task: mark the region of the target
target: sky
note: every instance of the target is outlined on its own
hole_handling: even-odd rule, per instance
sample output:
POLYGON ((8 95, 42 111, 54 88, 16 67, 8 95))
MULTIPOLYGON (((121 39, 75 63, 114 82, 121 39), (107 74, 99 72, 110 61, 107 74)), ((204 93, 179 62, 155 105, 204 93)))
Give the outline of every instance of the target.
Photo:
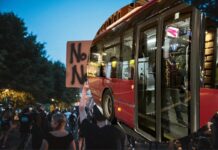
POLYGON ((37 36, 37 41, 45 44, 45 49, 50 60, 56 61, 58 60, 65 64, 66 62, 66 45, 67 41, 86 40, 92 40, 98 30, 108 17, 121 8, 126 5, 132 2, 134 0, 0 0, 0 12, 13 12, 20 18, 24 21, 26 26, 28 29, 28 33, 32 33, 37 36))

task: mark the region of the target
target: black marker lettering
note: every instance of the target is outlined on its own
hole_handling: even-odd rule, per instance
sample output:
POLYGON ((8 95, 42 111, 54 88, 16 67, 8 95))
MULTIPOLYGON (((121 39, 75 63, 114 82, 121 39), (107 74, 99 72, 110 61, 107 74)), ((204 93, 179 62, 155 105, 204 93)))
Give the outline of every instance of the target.
POLYGON ((77 66, 73 66, 72 69, 72 79, 71 83, 74 84, 75 82, 75 78, 77 78, 80 84, 84 84, 86 77, 86 75, 84 73, 84 66, 82 65, 81 64, 80 69, 81 77, 79 74, 77 68, 77 66))
POLYGON ((76 51, 75 44, 76 43, 72 43, 71 45, 70 58, 70 62, 72 65, 73 61, 74 55, 78 64, 80 61, 86 60, 87 56, 85 53, 81 53, 81 46, 82 46, 80 42, 78 45, 78 47, 76 51))

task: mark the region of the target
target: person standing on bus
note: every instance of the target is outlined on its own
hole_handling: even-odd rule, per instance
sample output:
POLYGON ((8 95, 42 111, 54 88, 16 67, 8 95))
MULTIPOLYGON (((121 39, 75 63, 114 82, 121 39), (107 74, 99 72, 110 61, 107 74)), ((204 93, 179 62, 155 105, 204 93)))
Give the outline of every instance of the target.
POLYGON ((186 125, 186 123, 184 122, 182 114, 180 110, 180 104, 181 106, 180 97, 180 89, 182 88, 184 80, 183 78, 184 78, 182 74, 181 70, 178 69, 176 64, 175 55, 174 57, 171 53, 169 56, 169 59, 167 61, 168 74, 167 79, 167 87, 165 95, 165 104, 169 103, 170 99, 171 99, 173 103, 173 107, 175 108, 177 122, 183 125, 186 125))

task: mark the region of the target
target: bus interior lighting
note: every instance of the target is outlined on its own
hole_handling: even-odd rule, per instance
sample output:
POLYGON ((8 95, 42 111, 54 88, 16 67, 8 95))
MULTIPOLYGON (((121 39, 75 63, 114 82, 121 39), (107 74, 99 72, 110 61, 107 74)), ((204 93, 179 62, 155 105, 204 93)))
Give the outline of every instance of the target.
POLYGON ((130 63, 129 61, 130 65, 134 65, 135 61, 132 59, 131 61, 130 59, 130 63))
POLYGON ((180 13, 181 12, 177 12, 176 14, 175 12, 175 20, 179 19, 180 13))
POLYGON ((117 64, 117 61, 112 61, 112 67, 115 68, 117 64))

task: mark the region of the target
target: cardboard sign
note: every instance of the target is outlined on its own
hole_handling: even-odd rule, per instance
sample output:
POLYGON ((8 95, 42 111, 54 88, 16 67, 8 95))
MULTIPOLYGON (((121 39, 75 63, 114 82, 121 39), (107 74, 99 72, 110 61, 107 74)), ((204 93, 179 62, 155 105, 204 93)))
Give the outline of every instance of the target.
POLYGON ((87 71, 87 64, 88 56, 89 54, 92 41, 70 41, 68 43, 67 41, 67 46, 66 65, 66 87, 71 87, 78 88, 82 87, 87 76, 86 73, 87 75, 86 69, 87 71))

